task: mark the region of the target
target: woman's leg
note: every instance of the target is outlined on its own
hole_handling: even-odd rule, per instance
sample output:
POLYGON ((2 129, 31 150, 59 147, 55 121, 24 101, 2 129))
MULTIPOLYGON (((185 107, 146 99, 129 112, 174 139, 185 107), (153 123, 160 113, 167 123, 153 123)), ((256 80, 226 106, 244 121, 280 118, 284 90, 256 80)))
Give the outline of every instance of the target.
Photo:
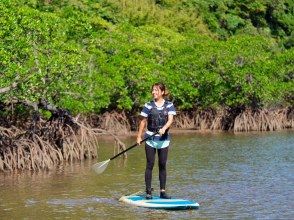
POLYGON ((158 150, 158 159, 159 173, 160 189, 161 190, 165 190, 166 184, 166 166, 168 154, 168 147, 165 148, 159 149, 158 150))
POLYGON ((152 147, 148 146, 150 145, 145 144, 146 162, 145 178, 146 190, 146 191, 150 191, 151 194, 151 188, 152 176, 152 172, 154 164, 155 158, 156 149, 152 147))

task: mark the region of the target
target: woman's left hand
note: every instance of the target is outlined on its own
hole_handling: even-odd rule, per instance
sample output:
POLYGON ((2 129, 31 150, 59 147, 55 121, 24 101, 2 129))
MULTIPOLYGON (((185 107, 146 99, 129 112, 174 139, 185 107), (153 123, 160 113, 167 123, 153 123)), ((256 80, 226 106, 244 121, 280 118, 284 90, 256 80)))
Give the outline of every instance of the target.
POLYGON ((166 129, 162 128, 161 129, 160 128, 158 132, 161 136, 165 133, 166 129))

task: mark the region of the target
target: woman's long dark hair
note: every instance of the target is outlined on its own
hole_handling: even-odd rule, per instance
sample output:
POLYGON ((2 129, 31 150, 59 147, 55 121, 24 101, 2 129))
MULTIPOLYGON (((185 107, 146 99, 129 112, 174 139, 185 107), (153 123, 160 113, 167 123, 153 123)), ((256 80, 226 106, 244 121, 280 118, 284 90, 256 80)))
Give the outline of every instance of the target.
POLYGON ((169 92, 164 84, 160 82, 156 82, 158 83, 154 83, 151 88, 151 90, 155 87, 159 88, 160 90, 164 92, 163 96, 166 97, 170 96, 169 95, 169 92))

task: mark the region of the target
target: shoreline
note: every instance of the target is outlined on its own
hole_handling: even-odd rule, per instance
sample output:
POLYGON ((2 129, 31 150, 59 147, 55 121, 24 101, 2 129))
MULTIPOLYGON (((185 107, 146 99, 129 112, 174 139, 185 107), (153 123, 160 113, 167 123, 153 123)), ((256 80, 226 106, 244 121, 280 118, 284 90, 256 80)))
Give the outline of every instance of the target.
MULTIPOLYGON (((293 131, 294 133, 294 129, 293 128, 289 128, 280 130, 268 131, 249 131, 243 132, 245 131, 238 132, 231 130, 228 131, 224 130, 213 130, 207 129, 203 130, 191 129, 183 129, 173 128, 169 130, 171 135, 191 134, 219 134, 223 133, 238 134, 245 134, 256 133, 254 134, 263 133, 274 132, 293 131)), ((118 134, 115 136, 122 140, 132 137, 136 137, 137 133, 137 131, 130 131, 130 132, 123 134, 118 134)), ((109 134, 102 134, 98 137, 100 138, 104 139, 102 140, 113 139, 113 137, 109 134)))

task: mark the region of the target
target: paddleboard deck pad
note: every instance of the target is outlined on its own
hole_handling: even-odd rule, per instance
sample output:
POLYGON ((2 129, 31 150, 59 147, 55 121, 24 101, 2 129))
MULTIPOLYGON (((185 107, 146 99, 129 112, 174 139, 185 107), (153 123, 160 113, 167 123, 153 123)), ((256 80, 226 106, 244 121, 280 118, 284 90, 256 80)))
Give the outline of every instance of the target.
POLYGON ((134 194, 132 195, 126 196, 122 196, 119 200, 119 201, 132 205, 140 207, 150 208, 157 209, 179 210, 191 209, 195 209, 199 208, 199 204, 197 202, 181 199, 174 199, 176 198, 168 199, 161 199, 161 198, 157 196, 153 196, 153 198, 149 200, 145 199, 145 194, 134 194))

